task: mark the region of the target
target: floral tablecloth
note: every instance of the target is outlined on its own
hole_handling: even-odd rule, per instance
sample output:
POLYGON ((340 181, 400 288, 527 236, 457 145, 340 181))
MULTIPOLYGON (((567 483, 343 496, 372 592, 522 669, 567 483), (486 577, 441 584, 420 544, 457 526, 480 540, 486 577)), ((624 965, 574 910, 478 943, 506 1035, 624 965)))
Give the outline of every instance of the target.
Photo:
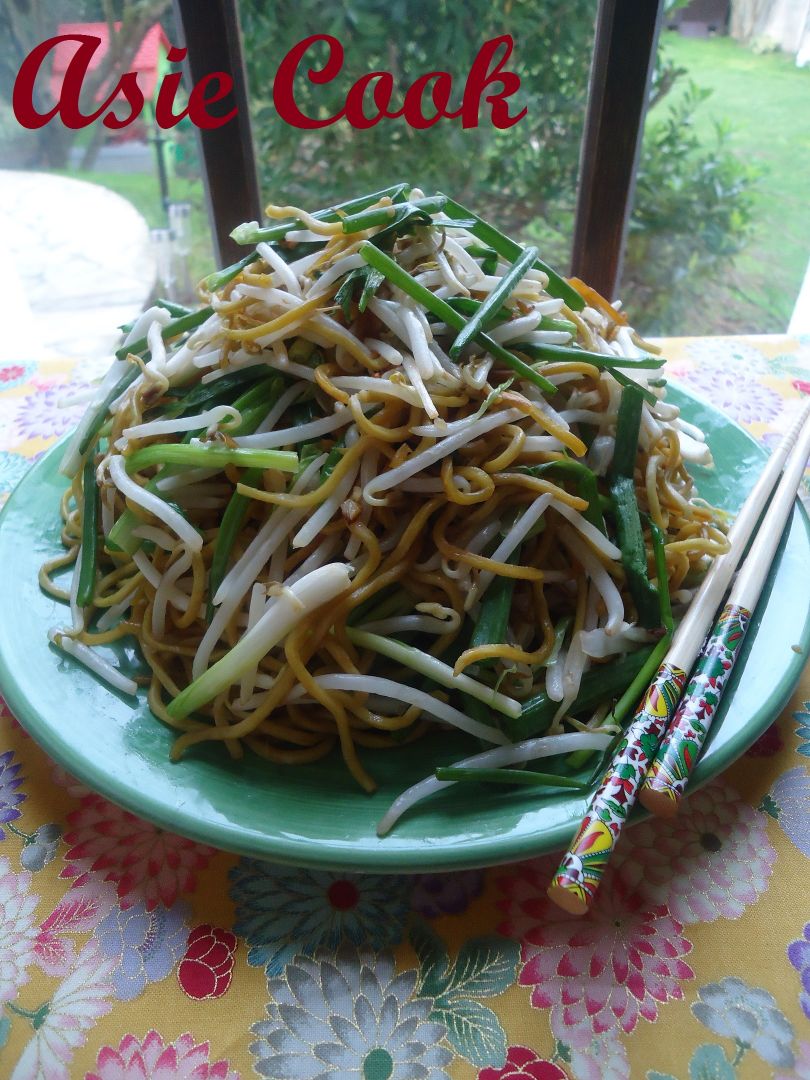
MULTIPOLYGON (((95 795, 55 766, 0 706, 0 1077, 103 1080, 234 1080, 255 1075, 290 1080, 336 1077, 363 1080, 518 1080, 661 1080, 810 1079, 810 715, 810 669, 784 713, 740 761, 692 797, 675 823, 639 823, 617 857, 593 913, 581 921, 552 907, 544 895, 554 857, 481 871, 393 878, 300 871, 237 858, 163 832, 95 795)), ((769 445, 784 430, 810 385, 810 340, 759 338, 668 340, 669 369, 769 445)), ((81 405, 57 406, 87 383, 88 373, 56 360, 0 365, 0 498, 7 494, 36 457, 75 421, 81 405)))

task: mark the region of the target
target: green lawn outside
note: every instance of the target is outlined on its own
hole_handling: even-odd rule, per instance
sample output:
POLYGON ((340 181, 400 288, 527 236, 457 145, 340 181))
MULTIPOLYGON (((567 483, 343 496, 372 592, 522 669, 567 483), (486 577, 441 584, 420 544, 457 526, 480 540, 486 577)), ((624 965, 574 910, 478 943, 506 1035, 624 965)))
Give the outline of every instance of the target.
MULTIPOLYGON (((780 53, 757 54, 728 38, 694 39, 667 32, 662 40, 665 51, 700 86, 715 91, 695 115, 695 130, 709 139, 715 122, 727 119, 731 126, 730 147, 744 160, 762 168, 754 208, 755 232, 750 245, 738 256, 728 275, 728 288, 713 289, 696 306, 687 333, 738 332, 785 332, 810 256, 810 68, 798 69, 790 56, 780 53)), ((676 88, 667 101, 680 91, 676 88)))

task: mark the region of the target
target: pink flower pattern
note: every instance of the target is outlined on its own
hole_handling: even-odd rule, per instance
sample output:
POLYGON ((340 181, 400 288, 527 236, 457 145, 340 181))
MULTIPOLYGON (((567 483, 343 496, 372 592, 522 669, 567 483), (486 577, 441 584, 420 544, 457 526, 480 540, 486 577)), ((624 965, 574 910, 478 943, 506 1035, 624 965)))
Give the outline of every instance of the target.
POLYGON ((115 882, 122 909, 131 906, 140 898, 144 900, 147 910, 152 910, 159 902, 170 908, 181 893, 193 890, 196 885, 196 872, 206 866, 215 850, 178 836, 142 820, 95 794, 82 797, 79 807, 69 814, 65 841, 70 847, 64 858, 68 864, 61 876, 75 879, 77 884, 86 882, 91 874, 98 874, 106 881, 115 882))
POLYGON ((85 1080, 239 1080, 238 1074, 230 1068, 225 1059, 209 1063, 209 1044, 205 1042, 197 1044, 192 1034, 186 1033, 170 1043, 166 1043, 156 1030, 150 1030, 141 1041, 131 1034, 125 1035, 117 1048, 106 1046, 99 1050, 95 1070, 85 1075, 85 1080))
POLYGON ((727 351, 696 357, 696 363, 674 372, 689 388, 693 388, 720 409, 740 423, 749 423, 775 420, 783 410, 783 399, 778 393, 757 378, 767 366, 767 362, 759 351, 753 348, 745 350, 735 363, 730 364, 727 351), (740 369, 747 370, 749 377, 740 378, 740 369))
POLYGON ((579 1080, 630 1080, 629 1063, 624 1045, 616 1029, 596 1035, 588 1020, 575 1025, 567 1025, 564 1021, 562 1008, 552 1008, 550 1015, 550 1024, 553 1035, 570 1051, 572 1075, 579 1080))
POLYGON ((115 891, 109 884, 98 881, 89 881, 85 885, 71 889, 62 897, 53 910, 40 925, 35 942, 35 960, 45 974, 53 976, 66 975, 75 952, 75 943, 70 935, 93 931, 115 904, 115 891))
POLYGON ((567 1080, 566 1073, 559 1065, 546 1059, 541 1058, 529 1047, 518 1045, 508 1047, 506 1061, 503 1068, 488 1067, 479 1071, 477 1080, 567 1080))
MULTIPOLYGON (((416 875, 388 894, 426 919, 447 944, 448 968, 419 966, 424 994, 439 994, 443 978, 487 980, 489 968, 472 971, 468 961, 498 956, 466 939, 487 918, 521 946, 521 963, 504 996, 464 998, 457 986, 433 1002, 417 996, 413 959, 369 949, 365 989, 382 984, 422 1008, 435 1070, 487 1080, 629 1080, 639 1061, 641 1019, 656 1023, 651 1039, 685 1039, 684 1062, 709 1028, 732 1060, 731 1038, 747 1056, 741 1069, 729 1065, 738 1080, 771 1063, 777 1080, 810 1080, 810 1043, 800 1025, 806 971, 783 946, 802 932, 803 916, 786 937, 773 937, 774 970, 767 989, 744 985, 736 974, 754 975, 740 946, 749 930, 766 930, 776 891, 810 850, 807 827, 810 772, 791 728, 775 725, 749 750, 740 777, 761 769, 766 794, 756 811, 744 789, 720 780, 692 793, 674 822, 637 822, 619 848, 593 913, 583 919, 570 918, 551 905, 544 891, 557 860, 542 859, 504 869, 416 875), (484 1060, 448 1038, 456 998, 485 1031, 488 1012, 503 1039, 478 1048, 484 1060), (717 983, 697 989, 690 962, 723 955, 717 983), (705 947, 708 935, 737 942, 736 954, 705 947), (781 1057, 765 1055, 774 1032, 781 1057), (734 983, 725 1005, 716 995, 734 983), (666 1004, 687 997, 680 1010, 666 1004)), ((18 1080, 234 1080, 250 1073, 250 1023, 281 986, 288 995, 279 1035, 294 1029, 298 993, 310 1005, 333 999, 340 973, 324 954, 319 981, 306 982, 310 959, 289 954, 267 995, 263 972, 246 963, 247 943, 235 929, 226 878, 234 859, 157 828, 95 795, 43 755, 0 698, 0 757, 10 751, 21 764, 20 800, 0 839, 0 1077, 18 1080), (150 1021, 134 1033, 115 988, 154 946, 161 914, 170 917, 178 940, 157 976, 144 977, 132 1000, 150 1021), (64 858, 62 873, 30 855, 47 829, 54 856, 64 858), (127 938, 123 924, 144 924, 144 940, 127 938), (249 994, 257 998, 253 1015, 240 1009, 249 994)), ((667 371, 742 423, 771 424, 759 437, 769 447, 800 406, 796 395, 810 393, 808 338, 795 353, 769 360, 765 343, 715 339, 680 347, 687 358, 667 371)), ((72 427, 86 406, 59 407, 95 375, 85 364, 72 376, 39 373, 36 364, 0 364, 0 459, 6 453, 6 472, 0 467, 0 501, 32 452, 72 427)), ((343 1024, 329 1035, 332 1048, 354 1036, 360 989, 324 1020, 343 1024)), ((387 1045, 411 1061, 426 1049, 402 1023, 387 1045)), ((382 1033, 391 1002, 383 994, 371 1009, 382 1033)), ((388 1063, 379 1043, 368 1051, 369 1063, 383 1075, 388 1063)), ((290 904, 301 904, 294 887, 312 873, 289 871, 290 904)), ((324 1063, 321 1075, 337 1075, 324 1063)))
POLYGON ((620 879, 608 871, 597 903, 584 919, 568 915, 551 902, 544 893, 557 863, 547 858, 521 864, 499 878, 498 884, 505 896, 498 904, 506 915, 498 930, 522 942, 520 985, 532 987, 531 1001, 534 1007, 560 1009, 566 1028, 588 1023, 595 1035, 616 1029, 631 1033, 641 1018, 656 1021, 660 1004, 683 997, 682 982, 695 976, 684 958, 693 947, 682 933, 682 926, 663 905, 648 904, 637 894, 628 893, 620 879))
POLYGON ((747 907, 756 902, 767 888, 776 858, 764 819, 727 784, 719 779, 688 796, 676 819, 643 821, 633 828, 632 840, 617 851, 616 867, 626 886, 637 891, 652 904, 664 904, 680 923, 707 922, 722 918, 739 918, 747 907))
POLYGON ((70 972, 54 993, 33 1036, 24 1049, 11 1076, 12 1080, 69 1080, 68 1066, 76 1049, 86 1042, 88 1030, 112 1008, 112 989, 110 977, 116 961, 101 958, 96 942, 92 940, 83 948, 70 972))
POLYGON ((29 981, 29 968, 35 957, 37 931, 34 922, 34 913, 39 900, 38 896, 30 892, 32 875, 28 872, 14 873, 7 858, 0 856, 0 1005, 15 998, 19 988, 29 981))
POLYGON ((706 372, 700 378, 690 377, 690 382, 711 397, 711 401, 739 423, 749 423, 776 420, 782 409, 782 400, 776 392, 761 384, 746 382, 745 386, 750 392, 747 396, 741 393, 739 382, 733 383, 729 381, 726 374, 722 370, 715 373, 706 372))

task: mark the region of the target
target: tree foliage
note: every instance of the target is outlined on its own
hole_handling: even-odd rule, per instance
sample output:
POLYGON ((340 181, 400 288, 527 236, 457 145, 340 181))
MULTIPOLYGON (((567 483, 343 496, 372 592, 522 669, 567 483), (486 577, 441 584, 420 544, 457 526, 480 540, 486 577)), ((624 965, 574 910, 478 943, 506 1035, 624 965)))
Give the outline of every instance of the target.
POLYGON ((349 0, 329 6, 314 0, 283 0, 271 5, 259 0, 242 0, 240 7, 246 50, 250 94, 264 189, 276 199, 309 202, 343 198, 359 189, 383 186, 404 178, 427 189, 442 188, 487 208, 506 228, 519 229, 575 185, 595 15, 593 0, 497 0, 467 0, 462 4, 445 0, 349 0), (506 33, 512 35, 516 46, 506 67, 520 76, 521 88, 511 109, 513 116, 526 105, 529 114, 516 125, 499 132, 492 125, 484 102, 479 127, 463 130, 458 122, 443 120, 427 130, 413 130, 402 120, 385 120, 365 131, 352 130, 344 121, 308 134, 281 122, 273 106, 272 82, 282 57, 296 43, 313 33, 334 35, 345 47, 344 69, 331 85, 314 85, 301 76, 296 82, 296 99, 303 112, 313 117, 331 116, 342 107, 348 87, 360 76, 375 69, 393 73, 397 90, 393 107, 400 107, 407 86, 425 72, 443 70, 453 75, 454 91, 451 107, 457 108, 472 62, 484 41, 506 33))
MULTIPOLYGON (((172 0, 0 0, 0 37, 5 47, 0 50, 0 96, 10 101, 15 78, 24 59, 35 46, 56 34, 61 22, 106 21, 110 29, 109 46, 101 62, 95 70, 89 72, 82 86, 82 107, 89 112, 98 92, 103 88, 114 86, 120 76, 130 68, 142 40, 149 27, 169 13, 172 0)), ((27 166, 63 168, 67 165, 69 150, 80 134, 64 127, 61 123, 51 122, 38 130, 32 143, 27 166)), ((37 109, 46 113, 55 103, 51 95, 49 81, 52 52, 36 83, 37 109)), ((92 130, 91 140, 85 150, 82 167, 91 168, 106 131, 98 122, 92 130)))
POLYGON ((752 225, 752 201, 756 170, 738 160, 728 148, 729 127, 717 124, 712 142, 702 144, 692 125, 694 113, 711 93, 692 83, 662 117, 653 112, 647 125, 636 181, 636 192, 627 245, 622 292, 624 301, 647 332, 676 333, 689 305, 708 282, 725 273, 729 263, 747 242, 752 225))
MULTIPOLYGON (((595 5, 588 0, 468 0, 463 4, 440 0, 349 0, 326 6, 318 0, 242 0, 240 5, 256 142, 264 194, 273 201, 315 206, 405 179, 428 190, 445 190, 525 240, 540 243, 545 257, 566 268, 570 251, 579 156, 593 38, 595 5), (479 128, 463 131, 458 123, 444 120, 427 130, 414 131, 401 120, 384 120, 366 131, 353 130, 345 121, 308 133, 280 121, 273 104, 273 78, 284 55, 296 43, 316 32, 333 34, 345 47, 344 68, 332 84, 317 85, 298 75, 295 98, 302 111, 314 118, 330 117, 342 107, 349 86, 365 72, 387 70, 396 77, 395 108, 417 75, 443 69, 453 74, 457 108, 467 73, 483 41, 504 33, 511 34, 516 46, 507 67, 520 75, 521 89, 512 111, 528 106, 527 116, 511 129, 497 131, 483 108, 479 128)), ((687 74, 667 61, 664 53, 657 58, 626 253, 622 296, 645 331, 677 331, 679 317, 707 280, 744 245, 749 233, 752 173, 728 151, 726 130, 718 129, 714 142, 701 146, 690 121, 707 94, 693 86, 670 97, 671 90, 682 87, 687 74)), ((322 66, 326 53, 311 52, 308 66, 322 66)))

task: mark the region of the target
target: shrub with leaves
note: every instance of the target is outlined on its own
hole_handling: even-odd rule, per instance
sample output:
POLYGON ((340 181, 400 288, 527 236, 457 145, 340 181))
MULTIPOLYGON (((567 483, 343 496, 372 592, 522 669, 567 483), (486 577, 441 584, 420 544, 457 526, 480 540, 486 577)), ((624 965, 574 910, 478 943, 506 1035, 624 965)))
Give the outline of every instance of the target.
MULTIPOLYGON (((595 13, 592 0, 468 0, 463 5, 442 0, 351 0, 337 5, 325 5, 318 0, 285 0, 269 5, 260 0, 242 0, 240 6, 253 119, 263 188, 276 201, 288 200, 314 206, 406 179, 430 190, 441 189, 486 210, 512 233, 575 190, 595 13), (326 118, 342 109, 349 86, 364 73, 386 70, 393 74, 396 88, 391 109, 401 108, 405 91, 417 77, 431 71, 448 71, 454 79, 450 108, 458 108, 472 62, 485 40, 510 33, 516 45, 505 67, 520 76, 521 90, 509 100, 511 116, 528 107, 527 117, 502 132, 492 126, 487 103, 482 101, 480 126, 463 130, 460 121, 443 120, 425 130, 414 130, 402 119, 385 119, 365 130, 353 129, 344 121, 313 131, 302 131, 281 121, 273 105, 273 78, 281 60, 292 46, 311 34, 332 34, 345 48, 344 68, 332 83, 316 85, 301 71, 295 83, 296 102, 302 111, 313 118, 326 118)), ((308 51, 302 69, 324 65, 325 44, 308 51)))
POLYGON ((635 200, 630 223, 621 293, 635 320, 648 333, 678 333, 687 309, 744 246, 751 234, 753 189, 756 176, 755 169, 737 159, 728 147, 729 127, 716 124, 714 142, 702 145, 692 126, 693 113, 711 93, 690 82, 686 91, 660 120, 655 109, 648 118, 637 176, 635 200))
MULTIPOLYGON (((240 0, 253 122, 265 198, 314 207, 407 179, 428 191, 443 190, 484 214, 509 233, 539 245, 548 260, 567 270, 572 235, 578 168, 593 41, 595 6, 590 0, 468 0, 463 5, 442 0, 348 0, 333 6, 314 0, 240 0), (431 71, 450 71, 455 85, 450 107, 458 109, 467 74, 482 43, 505 32, 514 38, 514 52, 505 66, 519 76, 522 85, 509 106, 513 116, 526 106, 528 115, 507 130, 494 129, 484 100, 479 127, 464 130, 458 121, 444 120, 425 130, 412 130, 403 119, 385 119, 365 130, 355 130, 344 121, 305 132, 280 120, 273 103, 273 78, 287 50, 311 34, 332 34, 345 48, 344 67, 332 83, 316 84, 306 78, 306 68, 323 66, 327 53, 323 43, 308 52, 295 83, 296 103, 307 116, 324 119, 342 109, 348 88, 364 73, 387 70, 393 74, 396 88, 391 108, 400 108, 406 88, 419 76, 431 71)), ((677 331, 684 311, 744 245, 750 232, 752 172, 728 150, 726 129, 720 127, 712 144, 702 145, 690 121, 707 94, 692 84, 671 108, 666 100, 673 87, 681 85, 686 73, 659 54, 650 94, 651 111, 645 132, 621 291, 637 325, 647 332, 677 331)))

